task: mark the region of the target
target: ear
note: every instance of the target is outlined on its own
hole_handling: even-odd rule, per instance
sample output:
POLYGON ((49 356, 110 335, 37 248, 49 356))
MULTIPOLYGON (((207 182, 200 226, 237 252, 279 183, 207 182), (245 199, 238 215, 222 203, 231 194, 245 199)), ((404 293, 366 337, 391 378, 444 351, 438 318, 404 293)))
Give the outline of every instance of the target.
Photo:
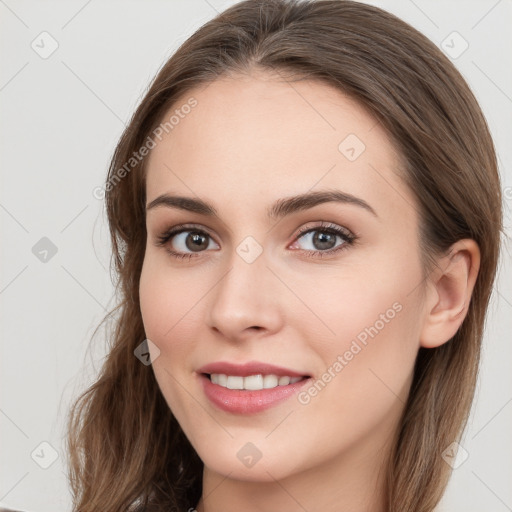
POLYGON ((452 245, 446 256, 441 257, 438 261, 438 265, 431 274, 428 281, 425 306, 426 312, 420 337, 420 346, 427 348, 432 348, 442 345, 453 337, 462 323, 467 313, 471 297, 478 273, 480 264, 480 251, 477 243, 471 239, 462 239, 452 245))

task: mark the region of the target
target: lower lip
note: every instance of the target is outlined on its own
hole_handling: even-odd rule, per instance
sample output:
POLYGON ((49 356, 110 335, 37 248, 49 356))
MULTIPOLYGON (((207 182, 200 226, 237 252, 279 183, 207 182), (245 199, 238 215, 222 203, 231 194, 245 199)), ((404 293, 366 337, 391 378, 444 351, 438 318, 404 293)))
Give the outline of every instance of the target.
POLYGON ((206 375, 200 373, 200 376, 205 394, 214 405, 227 412, 242 414, 251 414, 260 412, 276 405, 297 393, 300 389, 310 381, 309 377, 293 384, 268 389, 256 390, 237 390, 229 389, 213 383, 210 380, 206 375))

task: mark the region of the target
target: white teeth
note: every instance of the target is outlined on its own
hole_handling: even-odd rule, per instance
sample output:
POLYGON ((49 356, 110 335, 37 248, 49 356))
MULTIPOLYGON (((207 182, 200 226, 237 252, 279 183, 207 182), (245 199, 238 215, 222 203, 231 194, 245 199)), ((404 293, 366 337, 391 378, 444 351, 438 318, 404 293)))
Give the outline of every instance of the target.
POLYGON ((244 377, 238 376, 228 376, 227 378, 227 382, 226 387, 229 389, 244 389, 244 377))
POLYGON ((243 379, 244 380, 243 385, 244 389, 251 390, 259 390, 263 388, 263 379, 262 375, 251 375, 253 376, 248 376, 243 379))
POLYGON ((211 374, 210 376, 211 382, 230 389, 247 390, 255 390, 270 389, 279 386, 284 386, 295 383, 303 379, 301 377, 278 376, 272 374, 264 376, 260 374, 243 377, 241 376, 230 376, 223 374, 211 374))
POLYGON ((279 378, 275 375, 265 375, 263 378, 263 388, 265 389, 274 388, 278 386, 278 382, 279 378))

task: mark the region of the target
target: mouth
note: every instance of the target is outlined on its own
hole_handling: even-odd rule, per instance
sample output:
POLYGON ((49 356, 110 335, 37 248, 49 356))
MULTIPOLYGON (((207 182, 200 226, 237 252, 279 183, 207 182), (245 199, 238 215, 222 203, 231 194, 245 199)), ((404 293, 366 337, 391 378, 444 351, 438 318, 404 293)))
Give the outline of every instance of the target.
POLYGON ((226 361, 219 361, 210 363, 196 370, 205 395, 215 407, 229 413, 242 414, 252 414, 261 412, 271 407, 276 406, 300 391, 306 384, 312 380, 311 375, 295 370, 260 361, 251 361, 240 364, 226 361))

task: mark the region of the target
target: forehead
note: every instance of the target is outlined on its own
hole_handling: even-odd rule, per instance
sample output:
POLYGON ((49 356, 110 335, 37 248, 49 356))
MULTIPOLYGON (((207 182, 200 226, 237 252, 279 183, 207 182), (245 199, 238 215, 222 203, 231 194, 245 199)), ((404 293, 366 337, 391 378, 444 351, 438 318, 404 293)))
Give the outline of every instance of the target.
POLYGON ((305 80, 286 82, 283 78, 262 74, 217 79, 204 87, 192 90, 177 101, 162 120, 167 121, 174 114, 172 126, 151 151, 148 162, 146 187, 148 201, 163 193, 177 192, 207 198, 221 210, 228 201, 246 207, 263 208, 274 199, 322 188, 333 188, 364 197, 368 202, 385 203, 387 194, 389 207, 396 209, 397 195, 410 194, 396 174, 399 157, 381 125, 360 105, 332 86, 317 81, 305 80), (193 108, 182 108, 192 98, 197 102, 193 108))

